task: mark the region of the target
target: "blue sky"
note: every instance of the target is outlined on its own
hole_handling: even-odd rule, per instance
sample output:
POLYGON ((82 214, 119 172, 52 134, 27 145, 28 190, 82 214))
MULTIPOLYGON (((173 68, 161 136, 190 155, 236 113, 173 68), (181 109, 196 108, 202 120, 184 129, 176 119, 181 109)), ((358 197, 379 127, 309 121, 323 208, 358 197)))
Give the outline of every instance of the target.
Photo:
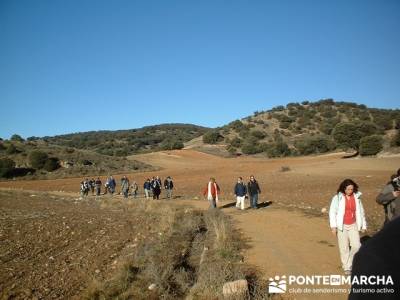
POLYGON ((101 129, 126 129, 161 123, 180 122, 214 127, 274 106, 290 102, 326 98, 363 103, 369 106, 384 108, 399 108, 400 72, 400 0, 367 1, 334 1, 326 0, 304 1, 171 1, 62 1, 56 0, 24 1, 0 0, 0 137, 8 138, 15 132, 25 137, 51 135, 101 129))

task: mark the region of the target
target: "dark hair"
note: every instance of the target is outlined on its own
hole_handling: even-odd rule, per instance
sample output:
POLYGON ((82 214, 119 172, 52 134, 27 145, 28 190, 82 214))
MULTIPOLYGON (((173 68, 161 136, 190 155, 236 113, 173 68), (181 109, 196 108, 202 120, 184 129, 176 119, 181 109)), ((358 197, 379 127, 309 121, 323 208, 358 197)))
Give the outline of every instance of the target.
POLYGON ((400 167, 397 171, 397 176, 400 176, 400 167))
POLYGON ((353 185, 354 189, 354 191, 352 192, 357 193, 358 191, 358 185, 351 179, 345 179, 339 186, 337 192, 345 193, 345 189, 350 185, 353 185))

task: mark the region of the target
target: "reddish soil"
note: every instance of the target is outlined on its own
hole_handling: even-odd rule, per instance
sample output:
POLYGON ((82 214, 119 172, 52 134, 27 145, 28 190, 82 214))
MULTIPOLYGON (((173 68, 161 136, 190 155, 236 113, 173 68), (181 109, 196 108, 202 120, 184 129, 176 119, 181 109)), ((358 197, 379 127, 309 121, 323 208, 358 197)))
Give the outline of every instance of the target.
POLYGON ((0 191, 0 299, 79 299, 82 292, 93 279, 101 280, 108 277, 118 265, 128 255, 132 255, 136 247, 145 238, 144 234, 157 236, 153 230, 154 220, 117 207, 104 209, 94 201, 77 201, 73 198, 66 196, 59 196, 36 193, 20 193, 0 191))
MULTIPOLYGON (((341 181, 346 178, 351 178, 358 183, 363 194, 363 200, 371 233, 378 229, 383 220, 382 208, 374 202, 376 195, 388 180, 389 176, 400 166, 400 157, 349 159, 342 159, 343 153, 312 157, 273 159, 250 157, 223 158, 190 150, 181 150, 134 156, 133 158, 163 168, 157 172, 127 174, 131 181, 136 180, 141 188, 144 179, 158 174, 163 178, 169 175, 173 177, 176 188, 175 193, 176 203, 189 203, 200 208, 207 208, 207 202, 202 200, 201 192, 210 176, 215 177, 222 190, 221 205, 226 205, 225 212, 232 216, 235 225, 249 238, 252 248, 244 253, 247 261, 256 265, 264 272, 265 277, 284 274, 313 274, 320 275, 341 273, 336 239, 330 232, 326 213, 321 213, 321 208, 328 208, 331 199, 341 181), (238 211, 228 205, 234 200, 232 189, 237 177, 242 175, 246 180, 250 174, 254 174, 261 186, 262 192, 260 202, 273 201, 270 206, 256 211, 250 210, 244 212, 238 211), (290 171, 282 172, 282 167, 288 167, 290 171)), ((48 191, 60 191, 73 192, 78 195, 80 178, 38 181, 17 181, 1 182, 0 187, 7 188, 48 191)), ((61 201, 54 204, 52 208, 56 213, 58 221, 45 223, 44 228, 62 222, 61 216, 64 212, 68 212, 69 206, 61 201)), ((104 222, 104 218, 114 218, 111 212, 105 212, 87 207, 87 214, 90 210, 92 218, 104 222), (108 214, 103 217, 94 217, 98 214, 108 214)), ((108 234, 122 243, 130 243, 129 234, 119 232, 116 228, 108 234)), ((25 236, 33 235, 38 231, 37 227, 31 228, 30 222, 26 222, 25 236)), ((103 264, 107 264, 107 253, 103 256, 95 254, 100 257, 97 266, 85 271, 93 272, 93 268, 99 268, 103 264)), ((78 214, 72 218, 78 223, 88 221, 86 216, 78 214)), ((123 226, 135 226, 124 222, 129 222, 125 217, 117 221, 123 226)), ((30 209, 32 203, 28 202, 23 207, 27 214, 31 214, 30 209)), ((57 247, 61 247, 64 237, 51 243, 57 247)), ((26 241, 23 237, 19 242, 28 244, 31 238, 26 241)), ((44 267, 35 276, 43 276, 44 267)), ((80 233, 87 239, 91 233, 80 233)), ((9 203, 8 215, 14 204, 9 203)), ((14 249, 11 244, 3 249, 14 249)), ((335 295, 334 299, 346 297, 335 295)), ((19 276, 17 271, 10 276, 19 276)), ((316 298, 330 298, 320 295, 316 298)), ((47 260, 52 254, 46 253, 47 260)), ((90 242, 82 242, 81 247, 90 242)), ((44 257, 40 264, 46 263, 44 257)), ((81 211, 85 211, 84 204, 81 211)), ((297 299, 309 297, 296 297, 297 299)), ((17 224, 23 223, 22 219, 17 224)), ((107 224, 101 223, 100 227, 107 224)))

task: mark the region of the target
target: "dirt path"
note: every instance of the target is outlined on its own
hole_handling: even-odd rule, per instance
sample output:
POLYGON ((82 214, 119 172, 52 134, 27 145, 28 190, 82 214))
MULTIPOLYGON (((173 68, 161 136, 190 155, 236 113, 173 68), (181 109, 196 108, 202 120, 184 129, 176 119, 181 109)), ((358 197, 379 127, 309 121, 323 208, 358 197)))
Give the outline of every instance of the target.
MULTIPOLYGON (((274 205, 256 210, 238 211, 230 202, 220 202, 220 206, 231 206, 227 208, 222 208, 225 213, 232 217, 233 223, 243 235, 250 247, 243 252, 245 261, 258 267, 263 274, 265 281, 274 276, 291 275, 331 275, 342 274, 336 238, 330 233, 326 218, 308 215, 301 212, 280 207, 274 207, 274 205)), ((286 295, 290 299, 347 299, 347 294, 335 295, 307 294, 305 295, 286 295)), ((180 200, 179 203, 189 204, 202 209, 208 209, 208 201, 184 201, 180 200)))

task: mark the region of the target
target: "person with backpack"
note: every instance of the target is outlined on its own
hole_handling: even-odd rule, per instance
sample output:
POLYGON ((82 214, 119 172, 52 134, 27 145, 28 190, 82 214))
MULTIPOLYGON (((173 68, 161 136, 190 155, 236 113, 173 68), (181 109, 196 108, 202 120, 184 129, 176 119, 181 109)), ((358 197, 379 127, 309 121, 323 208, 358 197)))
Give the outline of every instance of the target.
POLYGON ((171 177, 169 176, 165 179, 164 183, 164 187, 167 193, 167 199, 172 199, 172 191, 174 187, 174 185, 171 177))
POLYGON ((244 205, 245 207, 244 201, 245 203, 245 197, 247 193, 247 188, 243 181, 242 177, 239 177, 237 182, 234 188, 234 194, 236 198, 236 208, 239 209, 244 210, 244 205))
POLYGON ((217 205, 219 201, 220 188, 216 182, 215 178, 211 177, 206 187, 203 192, 204 197, 206 197, 210 204, 210 207, 208 208, 212 209, 217 208, 217 205))
POLYGON ((123 194, 124 198, 128 198, 130 183, 129 184, 129 179, 124 175, 121 179, 121 193, 123 194))
POLYGON ((358 185, 351 179, 345 179, 340 185, 336 194, 332 197, 329 213, 329 222, 332 233, 337 236, 342 266, 346 276, 351 274, 353 258, 361 246, 359 231, 365 232, 367 227, 364 209, 361 200, 361 193, 358 189, 358 185))
POLYGON ((152 183, 153 199, 154 201, 155 199, 159 200, 159 197, 161 193, 162 183, 161 185, 161 180, 158 175, 153 181, 152 183))
POLYGON ((251 208, 256 209, 258 208, 258 196, 261 192, 260 188, 258 183, 253 175, 251 175, 250 178, 250 180, 247 185, 247 192, 250 200, 250 204, 251 208))
POLYGON ((392 175, 390 180, 376 198, 376 202, 384 207, 385 217, 384 226, 390 221, 396 218, 400 215, 400 169, 398 169, 396 174, 392 175))
POLYGON ((138 185, 137 185, 136 181, 133 181, 131 187, 130 186, 131 194, 134 197, 132 198, 137 198, 138 189, 138 185))
POLYGON ((143 186, 144 190, 145 198, 148 199, 150 198, 151 186, 151 182, 149 178, 146 178, 148 179, 144 182, 143 186))
POLYGON ((96 196, 99 196, 101 193, 101 189, 102 183, 99 177, 98 177, 95 182, 96 194, 96 196))

